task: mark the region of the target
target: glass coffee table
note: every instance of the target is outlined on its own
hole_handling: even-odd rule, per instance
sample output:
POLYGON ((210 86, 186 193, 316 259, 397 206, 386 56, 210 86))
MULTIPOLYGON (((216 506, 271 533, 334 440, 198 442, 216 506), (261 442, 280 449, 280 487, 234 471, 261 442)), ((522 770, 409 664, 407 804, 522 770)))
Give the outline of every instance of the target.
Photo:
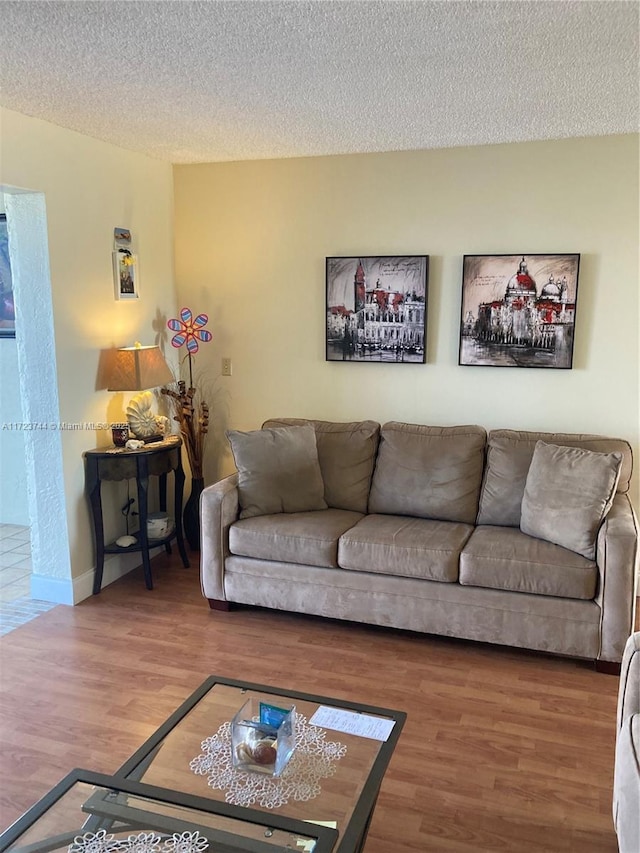
POLYGON ((335 830, 207 799, 81 770, 74 770, 0 836, 0 853, 150 853, 306 853, 333 853, 338 835, 335 830))
POLYGON ((358 853, 362 851, 383 777, 406 719, 403 712, 219 677, 211 676, 192 694, 117 772, 113 778, 137 782, 259 812, 267 824, 279 817, 337 829, 334 853, 358 853), (296 749, 279 777, 233 768, 230 723, 238 711, 250 698, 281 709, 296 705, 296 749))

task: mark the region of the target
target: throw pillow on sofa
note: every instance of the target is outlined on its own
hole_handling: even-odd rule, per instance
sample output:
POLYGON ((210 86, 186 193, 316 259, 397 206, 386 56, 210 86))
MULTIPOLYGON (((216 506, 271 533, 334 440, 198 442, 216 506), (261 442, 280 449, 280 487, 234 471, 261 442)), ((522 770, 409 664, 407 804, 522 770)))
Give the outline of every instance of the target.
POLYGON ((325 489, 324 497, 329 507, 366 513, 371 483, 379 441, 380 425, 375 421, 347 422, 333 422, 288 418, 267 420, 262 428, 270 428, 310 424, 315 429, 319 463, 325 489))
POLYGON ((560 446, 537 441, 526 481, 522 507, 520 528, 525 534, 554 543, 577 553, 591 560, 595 559, 598 529, 611 507, 620 475, 622 453, 600 453, 573 447, 560 446))
POLYGON ((230 430, 226 434, 231 446, 238 473, 238 487, 241 518, 285 512, 299 512, 328 509, 324 497, 324 485, 318 461, 315 432, 311 425, 258 430, 247 432, 230 430))
POLYGON ((487 456, 477 524, 520 527, 521 509, 526 479, 537 441, 541 440, 548 444, 580 448, 603 453, 620 452, 624 456, 617 491, 628 494, 633 465, 631 445, 625 440, 590 434, 578 434, 523 431, 501 429, 490 431, 487 444, 487 456))

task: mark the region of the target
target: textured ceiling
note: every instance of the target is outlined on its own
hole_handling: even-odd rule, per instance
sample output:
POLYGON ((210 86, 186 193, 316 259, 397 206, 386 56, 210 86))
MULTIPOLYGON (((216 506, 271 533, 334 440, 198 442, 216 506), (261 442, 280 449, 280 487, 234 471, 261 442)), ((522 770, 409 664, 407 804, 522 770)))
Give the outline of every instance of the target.
POLYGON ((98 2, 31 2, 6 0, 0 3, 0 101, 1 105, 121 146, 176 163, 187 163, 429 148, 631 132, 639 130, 639 6, 636 1, 536 0, 405 2, 401 0, 285 2, 135 0, 98 2))

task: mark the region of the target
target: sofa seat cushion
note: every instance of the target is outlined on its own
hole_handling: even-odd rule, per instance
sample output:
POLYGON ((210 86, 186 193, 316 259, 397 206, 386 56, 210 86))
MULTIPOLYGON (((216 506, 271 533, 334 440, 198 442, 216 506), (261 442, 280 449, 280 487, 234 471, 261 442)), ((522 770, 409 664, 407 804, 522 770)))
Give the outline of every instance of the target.
POLYGON ((465 585, 575 599, 592 600, 596 592, 597 568, 595 563, 574 552, 540 539, 528 536, 517 529, 494 526, 483 526, 475 529, 462 551, 460 561, 460 584, 465 585))
POLYGON ((257 516, 238 521, 229 528, 229 547, 232 554, 267 560, 337 568, 338 540, 343 533, 353 526, 362 518, 362 514, 343 510, 330 509, 317 511, 257 516))
POLYGON ((338 553, 338 562, 341 568, 359 571, 447 582, 457 582, 460 551, 474 530, 470 525, 399 516, 371 514, 365 517, 340 538, 338 553))
POLYGON ((368 512, 408 516, 471 524, 475 523, 484 462, 486 431, 479 426, 433 427, 388 421, 382 428, 380 442, 368 506, 368 512))

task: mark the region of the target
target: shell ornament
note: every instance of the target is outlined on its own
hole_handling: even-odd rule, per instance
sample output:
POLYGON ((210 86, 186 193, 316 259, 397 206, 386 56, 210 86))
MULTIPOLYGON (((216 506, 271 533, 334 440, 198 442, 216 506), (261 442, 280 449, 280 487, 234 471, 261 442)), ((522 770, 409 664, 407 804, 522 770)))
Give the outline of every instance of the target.
POLYGON ((166 417, 154 415, 152 409, 154 398, 150 391, 145 391, 132 398, 126 410, 127 418, 131 432, 138 438, 143 438, 159 434, 165 434, 168 420, 166 417))

